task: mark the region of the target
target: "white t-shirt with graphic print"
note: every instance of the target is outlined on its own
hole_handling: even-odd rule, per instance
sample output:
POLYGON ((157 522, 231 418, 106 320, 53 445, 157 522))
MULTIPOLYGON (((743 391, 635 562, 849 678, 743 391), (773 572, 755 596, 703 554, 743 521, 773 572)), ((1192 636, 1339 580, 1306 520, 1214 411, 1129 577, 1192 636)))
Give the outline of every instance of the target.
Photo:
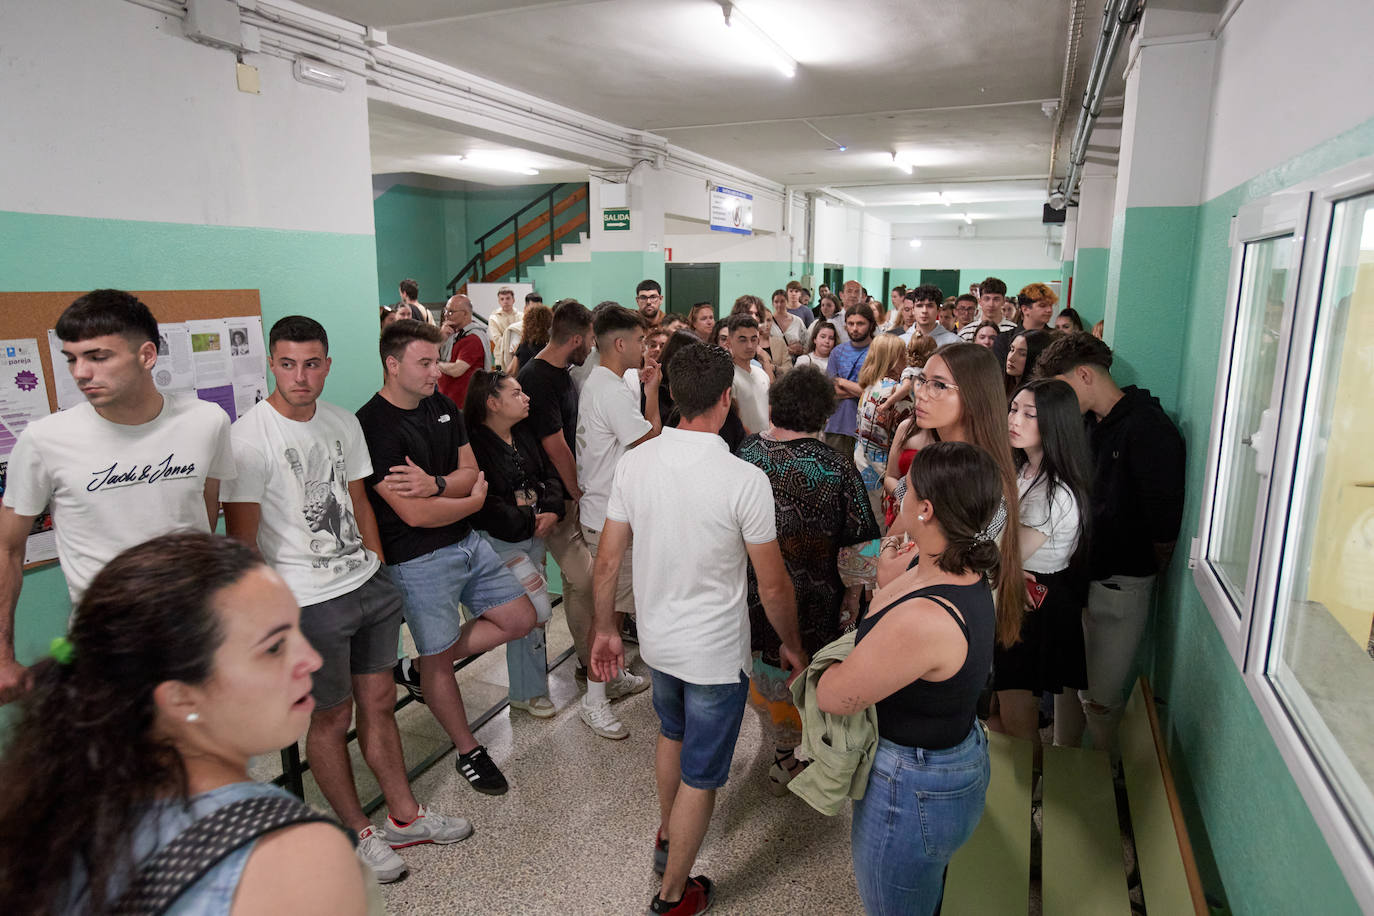
POLYGON ((327 402, 317 401, 315 415, 305 423, 285 418, 268 402, 263 400, 242 417, 230 429, 238 477, 222 486, 221 501, 259 504, 258 546, 267 560, 285 580, 302 607, 340 597, 360 587, 378 570, 380 559, 363 545, 347 483, 370 476, 374 470, 360 424, 355 415, 327 402))
POLYGON ((220 406, 193 398, 164 395, 163 409, 151 422, 135 425, 118 424, 102 418, 89 403, 83 403, 31 423, 20 436, 11 455, 3 495, 4 503, 21 516, 38 516, 51 503, 58 553, 73 605, 78 603, 96 572, 123 550, 162 534, 179 530, 210 531, 204 495, 207 478, 226 480, 235 477, 228 416, 220 406))

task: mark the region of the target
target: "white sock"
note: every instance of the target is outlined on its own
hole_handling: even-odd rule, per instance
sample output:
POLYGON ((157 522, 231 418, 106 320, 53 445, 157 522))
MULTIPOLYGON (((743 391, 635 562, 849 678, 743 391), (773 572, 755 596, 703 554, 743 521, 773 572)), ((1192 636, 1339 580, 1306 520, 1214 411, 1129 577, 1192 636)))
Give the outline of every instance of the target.
POLYGON ((604 682, 597 682, 589 679, 587 683, 587 691, 585 701, 590 705, 597 705, 607 701, 606 690, 606 686, 604 682))

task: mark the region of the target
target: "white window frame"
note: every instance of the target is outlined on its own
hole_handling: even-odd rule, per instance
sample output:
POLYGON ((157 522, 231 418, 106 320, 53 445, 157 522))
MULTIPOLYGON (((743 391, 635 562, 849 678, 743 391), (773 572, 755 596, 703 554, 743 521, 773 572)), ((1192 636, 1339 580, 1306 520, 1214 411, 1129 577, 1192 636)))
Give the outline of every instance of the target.
POLYGON ((1311 379, 1334 210, 1343 201, 1374 193, 1374 160, 1373 156, 1243 207, 1232 226, 1233 255, 1203 498, 1197 537, 1192 542, 1189 563, 1194 581, 1281 754, 1362 909, 1374 913, 1374 852, 1355 823, 1345 800, 1351 794, 1324 769, 1297 722, 1318 715, 1305 696, 1285 695, 1271 671, 1283 662, 1276 654, 1279 628, 1287 618, 1280 589, 1294 560, 1283 556, 1291 525, 1301 524, 1307 493, 1297 481, 1311 455, 1299 460, 1308 397, 1315 393, 1311 379), (1271 406, 1277 409, 1271 444, 1266 449, 1270 473, 1260 495, 1245 591, 1240 601, 1233 601, 1206 557, 1217 497, 1228 388, 1237 368, 1234 342, 1239 308, 1245 244, 1291 233, 1297 243, 1297 260, 1289 280, 1271 406))

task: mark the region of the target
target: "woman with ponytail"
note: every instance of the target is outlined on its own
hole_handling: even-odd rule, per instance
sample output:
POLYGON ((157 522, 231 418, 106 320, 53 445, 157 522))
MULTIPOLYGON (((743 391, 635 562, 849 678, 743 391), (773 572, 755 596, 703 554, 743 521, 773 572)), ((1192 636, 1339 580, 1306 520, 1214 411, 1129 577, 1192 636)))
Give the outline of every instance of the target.
MULTIPOLYGON (((321 662, 298 628, 299 610, 286 584, 247 547, 217 535, 177 532, 134 547, 114 558, 93 580, 74 616, 68 638, 55 641, 54 655, 33 666, 34 687, 21 702, 20 719, 0 762, 0 899, 7 914, 106 913, 113 909, 148 860, 198 820, 239 801, 290 797, 274 787, 249 781, 248 759, 293 743, 306 731, 312 711, 311 676, 321 662)), ((345 832, 330 823, 304 822, 271 832, 230 852, 180 896, 168 912, 216 914, 265 913, 362 914, 367 906, 364 876, 345 832)))
POLYGON ((871 914, 930 914, 940 910, 947 862, 972 833, 981 817, 990 773, 986 732, 976 715, 978 699, 988 680, 999 621, 987 583, 1004 584, 1009 574, 1023 591, 1020 572, 1006 569, 991 530, 1003 497, 998 463, 982 448, 959 442, 937 442, 922 449, 911 463, 901 515, 920 561, 878 591, 869 613, 858 624, 855 647, 846 660, 831 665, 819 680, 815 699, 823 712, 850 716, 875 704, 880 739, 864 797, 854 803, 851 843, 857 885, 866 911, 871 914))

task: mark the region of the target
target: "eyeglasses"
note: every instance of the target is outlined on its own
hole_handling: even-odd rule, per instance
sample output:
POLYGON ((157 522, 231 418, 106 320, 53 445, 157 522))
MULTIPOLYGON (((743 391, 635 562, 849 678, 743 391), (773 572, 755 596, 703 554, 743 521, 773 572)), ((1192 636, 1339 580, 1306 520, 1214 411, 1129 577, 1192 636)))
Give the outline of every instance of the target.
POLYGON ((918 393, 924 388, 929 387, 928 397, 933 400, 939 400, 950 390, 958 390, 959 386, 936 379, 918 375, 913 382, 913 393, 918 393))
POLYGON ((661 294, 655 293, 648 294, 640 294, 636 296, 636 301, 657 301, 662 299, 661 294))

